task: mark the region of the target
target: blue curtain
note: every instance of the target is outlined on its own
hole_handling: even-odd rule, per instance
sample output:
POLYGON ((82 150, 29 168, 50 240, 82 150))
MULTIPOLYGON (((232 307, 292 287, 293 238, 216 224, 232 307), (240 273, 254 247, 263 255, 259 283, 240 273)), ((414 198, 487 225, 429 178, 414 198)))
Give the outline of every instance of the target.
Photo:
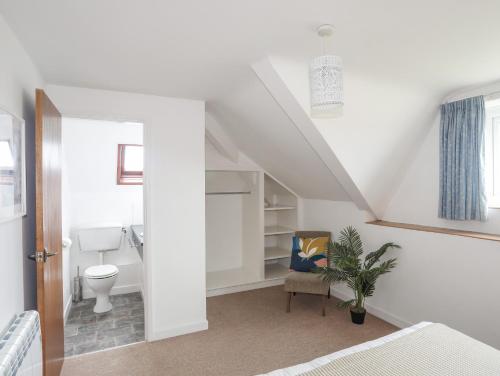
POLYGON ((484 167, 484 153, 485 113, 484 100, 483 96, 479 96, 441 105, 440 134, 440 182, 439 217, 454 220, 477 220, 484 221, 487 217, 487 202, 485 190, 484 167))

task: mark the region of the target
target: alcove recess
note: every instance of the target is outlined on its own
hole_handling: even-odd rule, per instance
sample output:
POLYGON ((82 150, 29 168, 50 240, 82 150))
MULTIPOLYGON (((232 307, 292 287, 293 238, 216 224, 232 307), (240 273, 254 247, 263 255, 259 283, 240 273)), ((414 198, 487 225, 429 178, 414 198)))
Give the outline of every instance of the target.
POLYGON ((289 269, 293 233, 296 229, 298 221, 297 205, 298 197, 269 175, 261 171, 236 171, 206 170, 206 251, 207 295, 211 296, 225 293, 281 284, 289 269))
POLYGON ((212 290, 257 282, 262 279, 261 274, 262 252, 261 227, 261 209, 263 200, 260 185, 260 173, 256 171, 206 171, 206 255, 207 289, 212 290))

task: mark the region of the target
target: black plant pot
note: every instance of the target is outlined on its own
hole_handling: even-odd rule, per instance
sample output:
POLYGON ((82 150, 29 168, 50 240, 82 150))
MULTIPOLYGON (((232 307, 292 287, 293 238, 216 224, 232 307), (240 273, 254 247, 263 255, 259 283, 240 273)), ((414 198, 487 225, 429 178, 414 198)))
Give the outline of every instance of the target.
POLYGON ((361 312, 357 312, 350 309, 351 317, 353 323, 356 324, 360 325, 364 323, 365 318, 366 314, 366 310, 364 310, 361 312))

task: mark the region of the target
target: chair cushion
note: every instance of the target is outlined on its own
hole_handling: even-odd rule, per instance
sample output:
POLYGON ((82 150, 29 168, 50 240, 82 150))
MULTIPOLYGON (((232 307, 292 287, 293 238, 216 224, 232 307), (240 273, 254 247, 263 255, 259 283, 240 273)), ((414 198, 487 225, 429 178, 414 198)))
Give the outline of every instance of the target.
POLYGON ((312 238, 293 236, 292 253, 290 269, 295 271, 308 272, 317 267, 322 267, 327 265, 327 250, 329 239, 328 237, 320 237, 312 238))
POLYGON ((290 271, 285 280, 284 288, 286 292, 293 292, 326 295, 328 294, 329 287, 330 287, 328 283, 322 280, 321 275, 314 273, 306 272, 302 272, 290 271))

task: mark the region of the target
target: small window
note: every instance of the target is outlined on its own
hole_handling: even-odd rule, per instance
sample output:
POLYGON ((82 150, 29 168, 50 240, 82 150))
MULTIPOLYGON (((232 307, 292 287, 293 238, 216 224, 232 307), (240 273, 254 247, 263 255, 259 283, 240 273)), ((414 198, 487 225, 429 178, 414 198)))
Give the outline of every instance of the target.
POLYGON ((500 208, 500 101, 496 100, 495 101, 486 102, 485 144, 485 172, 486 188, 488 199, 488 207, 500 208))
POLYGON ((123 144, 119 144, 118 147, 117 170, 117 185, 139 185, 143 184, 143 145, 123 144))

